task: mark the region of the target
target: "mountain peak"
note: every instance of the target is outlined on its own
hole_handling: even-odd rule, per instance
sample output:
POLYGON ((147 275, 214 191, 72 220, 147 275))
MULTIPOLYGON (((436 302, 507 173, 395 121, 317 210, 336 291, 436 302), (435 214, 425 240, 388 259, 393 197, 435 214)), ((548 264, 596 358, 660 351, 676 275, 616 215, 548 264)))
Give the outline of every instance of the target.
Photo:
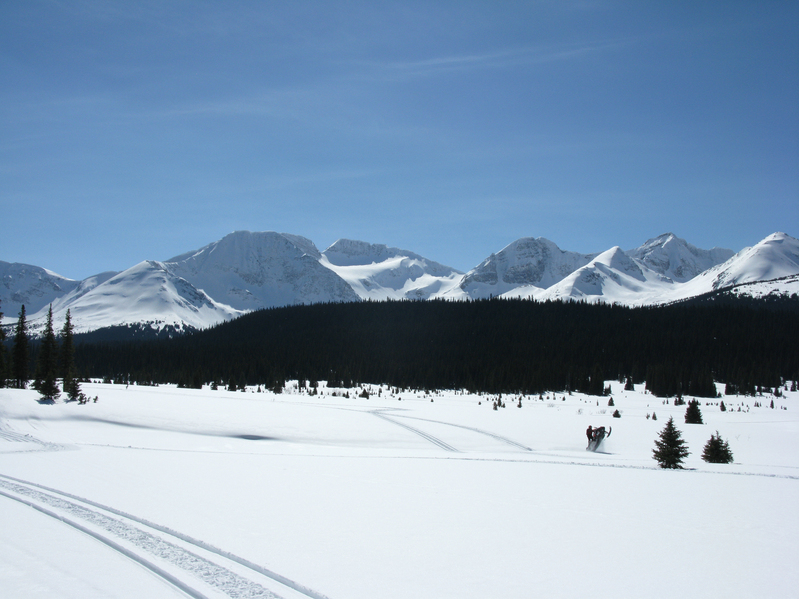
POLYGON ((271 231, 255 232, 240 230, 226 235, 221 239, 196 250, 185 253, 165 261, 167 263, 178 263, 203 256, 208 259, 213 253, 217 261, 221 258, 221 254, 237 256, 262 254, 276 250, 310 255, 315 259, 319 259, 321 254, 312 241, 302 236, 271 231))
POLYGON ((685 282, 712 267, 722 263, 729 259, 733 254, 732 250, 717 248, 706 250, 700 249, 671 233, 666 233, 647 241, 638 248, 625 253, 641 262, 651 269, 678 282, 685 282))
POLYGON ((520 287, 548 288, 589 262, 596 254, 587 255, 562 250, 553 242, 544 238, 525 237, 514 241, 497 253, 490 256, 464 276, 459 288, 469 297, 475 299, 501 295, 520 287))
POLYGON ((294 304, 327 301, 358 301, 358 297, 345 281, 320 264, 321 254, 311 240, 301 236, 268 231, 264 232, 236 231, 199 250, 182 255, 165 262, 170 271, 182 277, 217 300, 237 310, 249 310, 294 304))
POLYGON ((773 243, 771 242, 781 243, 792 240, 795 241, 795 239, 783 232, 776 232, 763 239, 760 243, 773 243))

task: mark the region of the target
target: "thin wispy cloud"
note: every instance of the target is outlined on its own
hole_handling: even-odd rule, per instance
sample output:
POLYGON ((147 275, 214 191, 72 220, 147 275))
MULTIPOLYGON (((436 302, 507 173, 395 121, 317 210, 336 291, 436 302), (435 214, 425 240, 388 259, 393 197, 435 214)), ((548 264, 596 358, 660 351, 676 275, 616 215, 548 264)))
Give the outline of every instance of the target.
POLYGON ((358 61, 356 64, 378 70, 387 77, 415 77, 428 76, 446 72, 518 67, 525 65, 538 65, 562 61, 575 60, 631 44, 631 39, 597 43, 542 47, 509 49, 485 53, 442 56, 418 60, 377 62, 373 61, 358 61))

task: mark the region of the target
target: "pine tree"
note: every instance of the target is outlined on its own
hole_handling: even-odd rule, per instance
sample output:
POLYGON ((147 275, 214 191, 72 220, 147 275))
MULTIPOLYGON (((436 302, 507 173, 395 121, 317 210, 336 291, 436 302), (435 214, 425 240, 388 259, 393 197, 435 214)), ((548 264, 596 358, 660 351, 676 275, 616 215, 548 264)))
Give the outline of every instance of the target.
POLYGON ((701 411, 699 407, 699 402, 696 400, 690 400, 686 409, 685 418, 685 424, 703 424, 703 421, 701 411))
POLYGON ((711 435, 711 437, 704 447, 702 455, 702 459, 706 462, 711 463, 732 463, 733 459, 732 453, 727 442, 722 439, 717 430, 715 435, 711 435))
POLYGON ((47 320, 43 339, 40 348, 37 362, 36 377, 34 386, 44 400, 48 400, 52 401, 58 398, 60 394, 57 384, 58 356, 58 347, 53 328, 52 305, 51 305, 48 312, 47 320))
POLYGON ((68 396, 69 400, 74 401, 79 400, 82 394, 78 380, 75 375, 74 354, 74 345, 73 341, 74 329, 71 319, 70 310, 67 310, 65 322, 61 334, 60 366, 62 382, 62 389, 68 396))
POLYGON ((30 359, 28 343, 26 316, 25 306, 22 304, 15 330, 13 353, 13 374, 14 386, 19 389, 26 389, 29 377, 29 363, 30 359))
POLYGON ((659 438, 655 440, 656 447, 653 451, 653 458, 657 461, 661 468, 672 469, 682 469, 682 460, 690 454, 686 447, 685 441, 682 439, 681 432, 674 426, 673 417, 670 417, 665 427, 659 434, 659 438))

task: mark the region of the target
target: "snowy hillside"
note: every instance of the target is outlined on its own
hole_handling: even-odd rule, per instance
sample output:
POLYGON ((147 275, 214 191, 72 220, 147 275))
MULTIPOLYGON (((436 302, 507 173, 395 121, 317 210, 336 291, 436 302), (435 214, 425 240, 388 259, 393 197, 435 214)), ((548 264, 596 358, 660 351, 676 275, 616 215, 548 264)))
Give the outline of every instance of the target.
POLYGON ((739 296, 749 297, 755 299, 760 299, 768 297, 799 295, 799 275, 792 275, 766 281, 758 281, 740 284, 730 288, 730 293, 739 296))
POLYGON ((321 264, 334 272, 351 286, 360 298, 377 300, 424 299, 441 296, 459 283, 463 273, 454 269, 432 261, 412 252, 379 244, 371 244, 360 241, 342 239, 337 241, 322 253, 321 264))

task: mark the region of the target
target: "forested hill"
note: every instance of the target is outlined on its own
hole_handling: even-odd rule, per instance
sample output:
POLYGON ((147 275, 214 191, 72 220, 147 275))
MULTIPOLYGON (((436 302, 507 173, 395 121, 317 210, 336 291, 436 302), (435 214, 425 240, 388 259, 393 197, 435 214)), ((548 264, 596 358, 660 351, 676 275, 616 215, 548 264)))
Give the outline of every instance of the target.
POLYGON ((656 308, 629 308, 606 305, 495 299, 469 302, 416 301, 321 304, 270 309, 254 312, 207 330, 172 339, 101 343, 77 342, 77 362, 82 375, 124 378, 139 382, 176 382, 189 386, 216 381, 221 385, 259 384, 271 387, 289 379, 325 380, 349 386, 355 383, 384 383, 399 387, 465 389, 490 392, 534 392, 571 389, 601 394, 602 379, 632 378, 636 383, 646 381, 657 394, 684 392, 701 396, 713 379, 753 390, 755 385, 774 387, 783 380, 799 380, 799 312, 789 303, 782 309, 764 309, 756 305, 678 305, 656 308))

